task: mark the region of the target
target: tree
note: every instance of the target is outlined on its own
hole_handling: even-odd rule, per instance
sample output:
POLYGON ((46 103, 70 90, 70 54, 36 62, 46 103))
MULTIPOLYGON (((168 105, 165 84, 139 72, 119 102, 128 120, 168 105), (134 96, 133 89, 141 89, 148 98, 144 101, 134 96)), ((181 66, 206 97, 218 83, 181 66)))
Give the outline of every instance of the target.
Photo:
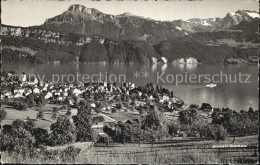
POLYGON ((125 125, 121 122, 117 122, 119 123, 117 124, 115 134, 114 141, 124 143, 126 142, 126 129, 125 125))
POLYGON ((7 114, 4 108, 0 110, 0 117, 1 121, 5 120, 7 116, 7 114))
POLYGON ((48 138, 49 140, 49 135, 47 130, 43 129, 38 127, 39 128, 35 128, 32 130, 32 134, 35 138, 35 146, 38 147, 41 145, 48 145, 49 143, 48 138))
POLYGON ((105 143, 107 145, 112 141, 111 137, 105 134, 103 136, 99 136, 98 139, 97 143, 98 142, 101 143, 105 143))
POLYGON ((173 91, 172 90, 170 95, 172 99, 174 96, 173 91))
POLYGON ((36 116, 36 119, 43 119, 44 117, 43 111, 39 111, 36 116))
POLYGON ((70 101, 68 97, 66 97, 64 101, 65 106, 66 105, 70 105, 70 101))
POLYGON ((26 110, 28 106, 22 99, 18 99, 20 100, 14 102, 14 107, 17 109, 22 110, 26 110))
POLYGON ((111 108, 111 113, 117 113, 118 110, 115 108, 111 108))
POLYGON ((220 116, 221 112, 222 111, 218 108, 214 108, 212 115, 211 113, 212 123, 217 124, 221 124, 222 120, 222 117, 220 116))
POLYGON ((57 107, 53 107, 52 113, 53 112, 54 113, 58 113, 58 111, 59 111, 57 107))
POLYGON ((103 129, 104 133, 105 133, 109 136, 115 141, 116 137, 115 139, 116 131, 107 126, 104 126, 103 129))
POLYGON ((40 94, 36 99, 36 101, 37 105, 44 106, 46 104, 46 100, 43 94, 40 94))
POLYGON ((221 140, 225 140, 227 136, 227 131, 222 125, 218 125, 214 124, 211 128, 211 133, 213 138, 218 142, 221 140))
POLYGON ((57 119, 57 113, 53 113, 51 117, 54 121, 55 120, 57 119))
POLYGON ((168 124, 169 135, 170 134, 172 136, 176 135, 178 130, 180 129, 180 125, 179 122, 172 122, 168 124))
POLYGON ((77 115, 75 116, 73 116, 73 120, 76 127, 75 134, 76 132, 76 141, 80 141, 81 142, 85 141, 92 140, 92 133, 91 129, 92 123, 92 116, 91 111, 88 107, 84 107, 79 109, 77 115))
POLYGON ((49 142, 51 146, 60 145, 69 144, 73 142, 74 140, 74 133, 75 129, 73 125, 68 118, 64 117, 58 117, 56 122, 51 125, 50 128, 51 132, 50 134, 50 138, 49 142))
POLYGON ((34 94, 31 94, 27 96, 26 101, 29 107, 32 107, 36 105, 34 94))
POLYGON ((1 139, 1 150, 4 151, 15 152, 22 155, 24 157, 32 150, 35 140, 34 138, 28 130, 27 131, 25 127, 26 123, 25 122, 19 119, 18 119, 14 121, 13 121, 12 125, 11 125, 8 127, 3 127, 1 139))
POLYGON ((245 135, 245 122, 244 124, 246 117, 247 119, 247 113, 243 111, 238 114, 234 114, 232 110, 227 110, 224 115, 221 119, 221 124, 224 125, 222 126, 228 130, 226 131, 232 135, 233 135, 233 144, 235 141, 235 137, 242 134, 245 135))
POLYGON ((201 111, 196 111, 196 109, 192 116, 191 117, 191 123, 189 125, 189 129, 191 130, 187 131, 193 136, 197 136, 199 133, 199 136, 205 137, 209 137, 210 135, 210 131, 209 124, 210 126, 210 121, 202 115, 201 111))
POLYGON ((116 108, 120 110, 121 108, 122 110, 122 104, 121 103, 117 103, 116 106, 116 108))
POLYGON ((125 133, 126 141, 128 142, 132 142, 139 141, 139 145, 140 145, 141 139, 141 130, 140 123, 138 122, 134 122, 134 123, 126 125, 125 126, 125 133))
POLYGON ((69 116, 71 115, 71 110, 72 109, 68 108, 66 114, 64 115, 69 116))
MULTIPOLYGON (((168 132, 167 121, 165 117, 164 119, 163 113, 160 112, 156 106, 152 107, 151 106, 151 111, 150 109, 148 113, 144 118, 142 124, 142 129, 144 129, 144 131, 150 131, 153 136, 153 143, 157 137, 158 140, 159 139, 168 134, 168 132)), ((152 142, 152 146, 153 148, 153 144, 152 142)))
POLYGON ((250 107, 248 111, 249 116, 250 115, 254 115, 254 111, 252 107, 250 107))
POLYGON ((30 119, 28 119, 25 123, 25 129, 29 131, 30 131, 31 134, 32 132, 32 131, 36 125, 34 121, 30 119))
POLYGON ((79 155, 81 151, 81 149, 79 148, 77 148, 73 146, 70 146, 60 152, 59 156, 62 162, 67 162, 71 163, 75 162, 76 159, 79 155))
POLYGON ((197 112, 196 110, 182 110, 184 111, 180 111, 179 114, 179 119, 181 124, 190 125, 191 125, 194 120, 195 116, 196 118, 197 112))

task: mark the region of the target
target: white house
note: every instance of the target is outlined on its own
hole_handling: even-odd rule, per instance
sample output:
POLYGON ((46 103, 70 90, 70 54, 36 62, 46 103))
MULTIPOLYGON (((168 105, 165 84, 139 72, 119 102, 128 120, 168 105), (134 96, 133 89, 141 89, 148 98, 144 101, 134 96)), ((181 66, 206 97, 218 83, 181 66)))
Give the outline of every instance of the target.
POLYGON ((33 83, 36 84, 38 83, 38 80, 39 79, 35 78, 33 83))
POLYGON ((168 61, 168 59, 164 57, 160 58, 162 59, 163 63, 167 63, 168 61))
POLYGON ((17 88, 19 89, 14 89, 14 93, 24 93, 25 91, 25 89, 21 88, 17 88))
POLYGON ((197 64, 199 62, 194 58, 191 57, 186 59, 186 64, 197 64))
POLYGON ((104 43, 105 39, 99 39, 99 43, 102 44, 104 43))
POLYGON ((152 57, 152 62, 155 64, 157 64, 158 60, 156 59, 158 58, 152 57))
POLYGON ((130 86, 130 89, 134 89, 135 88, 135 84, 133 82, 130 86))
POLYGON ((52 93, 50 92, 49 92, 45 95, 45 99, 48 99, 52 97, 52 93))
POLYGON ((178 60, 178 64, 184 64, 185 63, 185 59, 183 58, 181 58, 178 60))
POLYGON ((19 98, 24 96, 19 92, 15 94, 14 97, 15 98, 19 98))
POLYGON ((24 74, 21 75, 21 80, 22 82, 26 82, 27 78, 26 80, 26 75, 24 74))
POLYGON ((90 106, 90 107, 95 108, 96 106, 96 104, 95 103, 91 103, 90 106))
POLYGON ((33 91, 35 93, 40 93, 40 92, 39 88, 34 88, 33 91))

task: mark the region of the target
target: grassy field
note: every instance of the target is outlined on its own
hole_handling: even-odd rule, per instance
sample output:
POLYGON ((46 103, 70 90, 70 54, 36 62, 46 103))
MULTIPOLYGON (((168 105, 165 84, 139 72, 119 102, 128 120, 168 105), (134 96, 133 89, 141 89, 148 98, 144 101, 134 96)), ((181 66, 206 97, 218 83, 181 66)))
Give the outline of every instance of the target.
MULTIPOLYGON (((126 163, 141 164, 152 163, 157 164, 180 163, 247 163, 256 163, 257 157, 255 148, 232 148, 228 150, 225 149, 221 150, 213 148, 213 145, 222 145, 226 144, 241 145, 245 145, 249 146, 258 144, 258 137, 256 134, 255 136, 237 137, 234 144, 232 142, 234 137, 228 137, 225 141, 221 141, 218 143, 212 140, 205 140, 202 138, 191 138, 175 137, 164 142, 156 142, 153 144, 131 144, 132 143, 124 144, 95 145, 93 148, 90 142, 78 143, 57 147, 46 147, 50 150, 56 149, 61 150, 69 146, 73 146, 81 149, 81 152, 75 163, 112 164, 121 164, 126 163)), ((11 124, 16 119, 26 120, 28 116, 31 119, 35 119, 38 112, 37 107, 26 111, 21 111, 7 106, 3 106, 7 113, 7 119, 3 120, 1 124, 11 124)), ((36 127, 41 127, 49 130, 50 125, 55 121, 51 118, 52 114, 51 110, 55 107, 60 107, 48 104, 46 106, 38 108, 44 112, 44 119, 40 120, 36 120, 36 127)), ((127 112, 129 113, 108 113, 107 115, 118 120, 125 120, 127 119, 136 118, 139 114, 127 112)), ((7 155, 3 157, 5 162, 16 162, 7 155)), ((31 159, 23 161, 26 163, 36 163, 40 161, 31 159)), ((44 163, 65 163, 63 162, 54 162, 50 161, 44 163)), ((61 116, 61 113, 57 114, 61 116)))
POLYGON ((36 51, 28 47, 23 47, 21 48, 13 46, 3 46, 3 49, 8 48, 13 50, 22 51, 26 52, 32 55, 34 55, 39 51, 36 51))
MULTIPOLYGON (((91 150, 84 150, 83 146, 82 151, 78 161, 80 163, 104 163, 109 164, 120 163, 154 163, 158 164, 179 163, 230 163, 251 161, 255 161, 257 157, 254 155, 255 151, 254 149, 246 149, 248 150, 238 148, 226 151, 227 150, 220 151, 211 147, 218 144, 214 141, 197 141, 196 138, 174 138, 170 143, 160 144, 153 144, 153 148, 151 144, 141 144, 140 146, 137 144, 129 144, 113 146, 101 147, 95 147, 91 150)), ((245 137, 240 137, 236 138, 235 144, 244 144, 248 145, 257 143, 257 136, 249 136, 245 137)), ((232 144, 233 137, 229 137, 226 141, 221 142, 217 145, 228 144, 232 144)))
MULTIPOLYGON (((67 162, 61 161, 32 159, 30 158, 22 161, 22 163, 76 163, 103 164, 146 164, 150 163, 155 164, 186 163, 193 164, 197 163, 218 164, 241 164, 258 163, 258 155, 255 155, 256 151, 254 148, 239 148, 223 149, 221 150, 213 148, 213 145, 222 145, 227 144, 238 145, 254 145, 258 144, 258 137, 256 134, 255 136, 237 137, 235 143, 232 143, 234 137, 228 137, 225 141, 221 141, 218 143, 212 140, 204 140, 201 138, 186 138, 176 137, 164 143, 160 142, 153 144, 133 144, 128 143, 126 144, 111 144, 100 146, 95 146, 91 147, 92 142, 82 142, 61 146, 47 147, 48 150, 62 150, 69 146, 73 146, 81 149, 81 151, 77 158, 74 162, 67 162)), ((8 163, 15 163, 16 159, 4 152, 2 162, 8 163)))
MULTIPOLYGON (((7 114, 7 118, 1 122, 1 125, 10 124, 12 124, 13 121, 17 119, 25 120, 29 117, 31 119, 36 119, 36 116, 38 112, 38 110, 42 110, 44 114, 44 119, 39 119, 35 121, 36 127, 40 127, 49 130, 50 126, 54 121, 52 118, 52 112, 49 110, 52 110, 54 106, 59 108, 59 106, 48 104, 43 107, 39 107, 29 108, 25 111, 18 110, 12 107, 3 105, 1 106, 6 110, 7 114)), ((59 113, 58 114, 59 116, 59 113)))
POLYGON ((110 117, 116 120, 117 121, 125 121, 129 119, 135 119, 140 117, 140 114, 135 112, 126 112, 122 113, 118 112, 120 113, 103 113, 110 117))

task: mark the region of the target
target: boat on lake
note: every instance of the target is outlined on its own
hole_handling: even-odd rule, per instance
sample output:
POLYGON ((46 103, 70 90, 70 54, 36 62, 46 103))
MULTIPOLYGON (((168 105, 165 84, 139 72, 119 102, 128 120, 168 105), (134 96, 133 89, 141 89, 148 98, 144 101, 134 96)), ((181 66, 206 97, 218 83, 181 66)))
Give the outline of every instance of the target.
POLYGON ((213 88, 217 86, 217 84, 212 83, 205 85, 205 86, 209 88, 213 88))

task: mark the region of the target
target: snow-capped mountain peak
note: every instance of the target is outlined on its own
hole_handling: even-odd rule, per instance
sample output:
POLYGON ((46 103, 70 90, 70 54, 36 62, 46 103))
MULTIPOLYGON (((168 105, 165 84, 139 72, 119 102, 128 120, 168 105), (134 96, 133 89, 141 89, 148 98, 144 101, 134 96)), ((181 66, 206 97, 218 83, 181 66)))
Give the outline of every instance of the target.
POLYGON ((255 12, 247 12, 248 15, 253 18, 259 18, 259 13, 255 12))

